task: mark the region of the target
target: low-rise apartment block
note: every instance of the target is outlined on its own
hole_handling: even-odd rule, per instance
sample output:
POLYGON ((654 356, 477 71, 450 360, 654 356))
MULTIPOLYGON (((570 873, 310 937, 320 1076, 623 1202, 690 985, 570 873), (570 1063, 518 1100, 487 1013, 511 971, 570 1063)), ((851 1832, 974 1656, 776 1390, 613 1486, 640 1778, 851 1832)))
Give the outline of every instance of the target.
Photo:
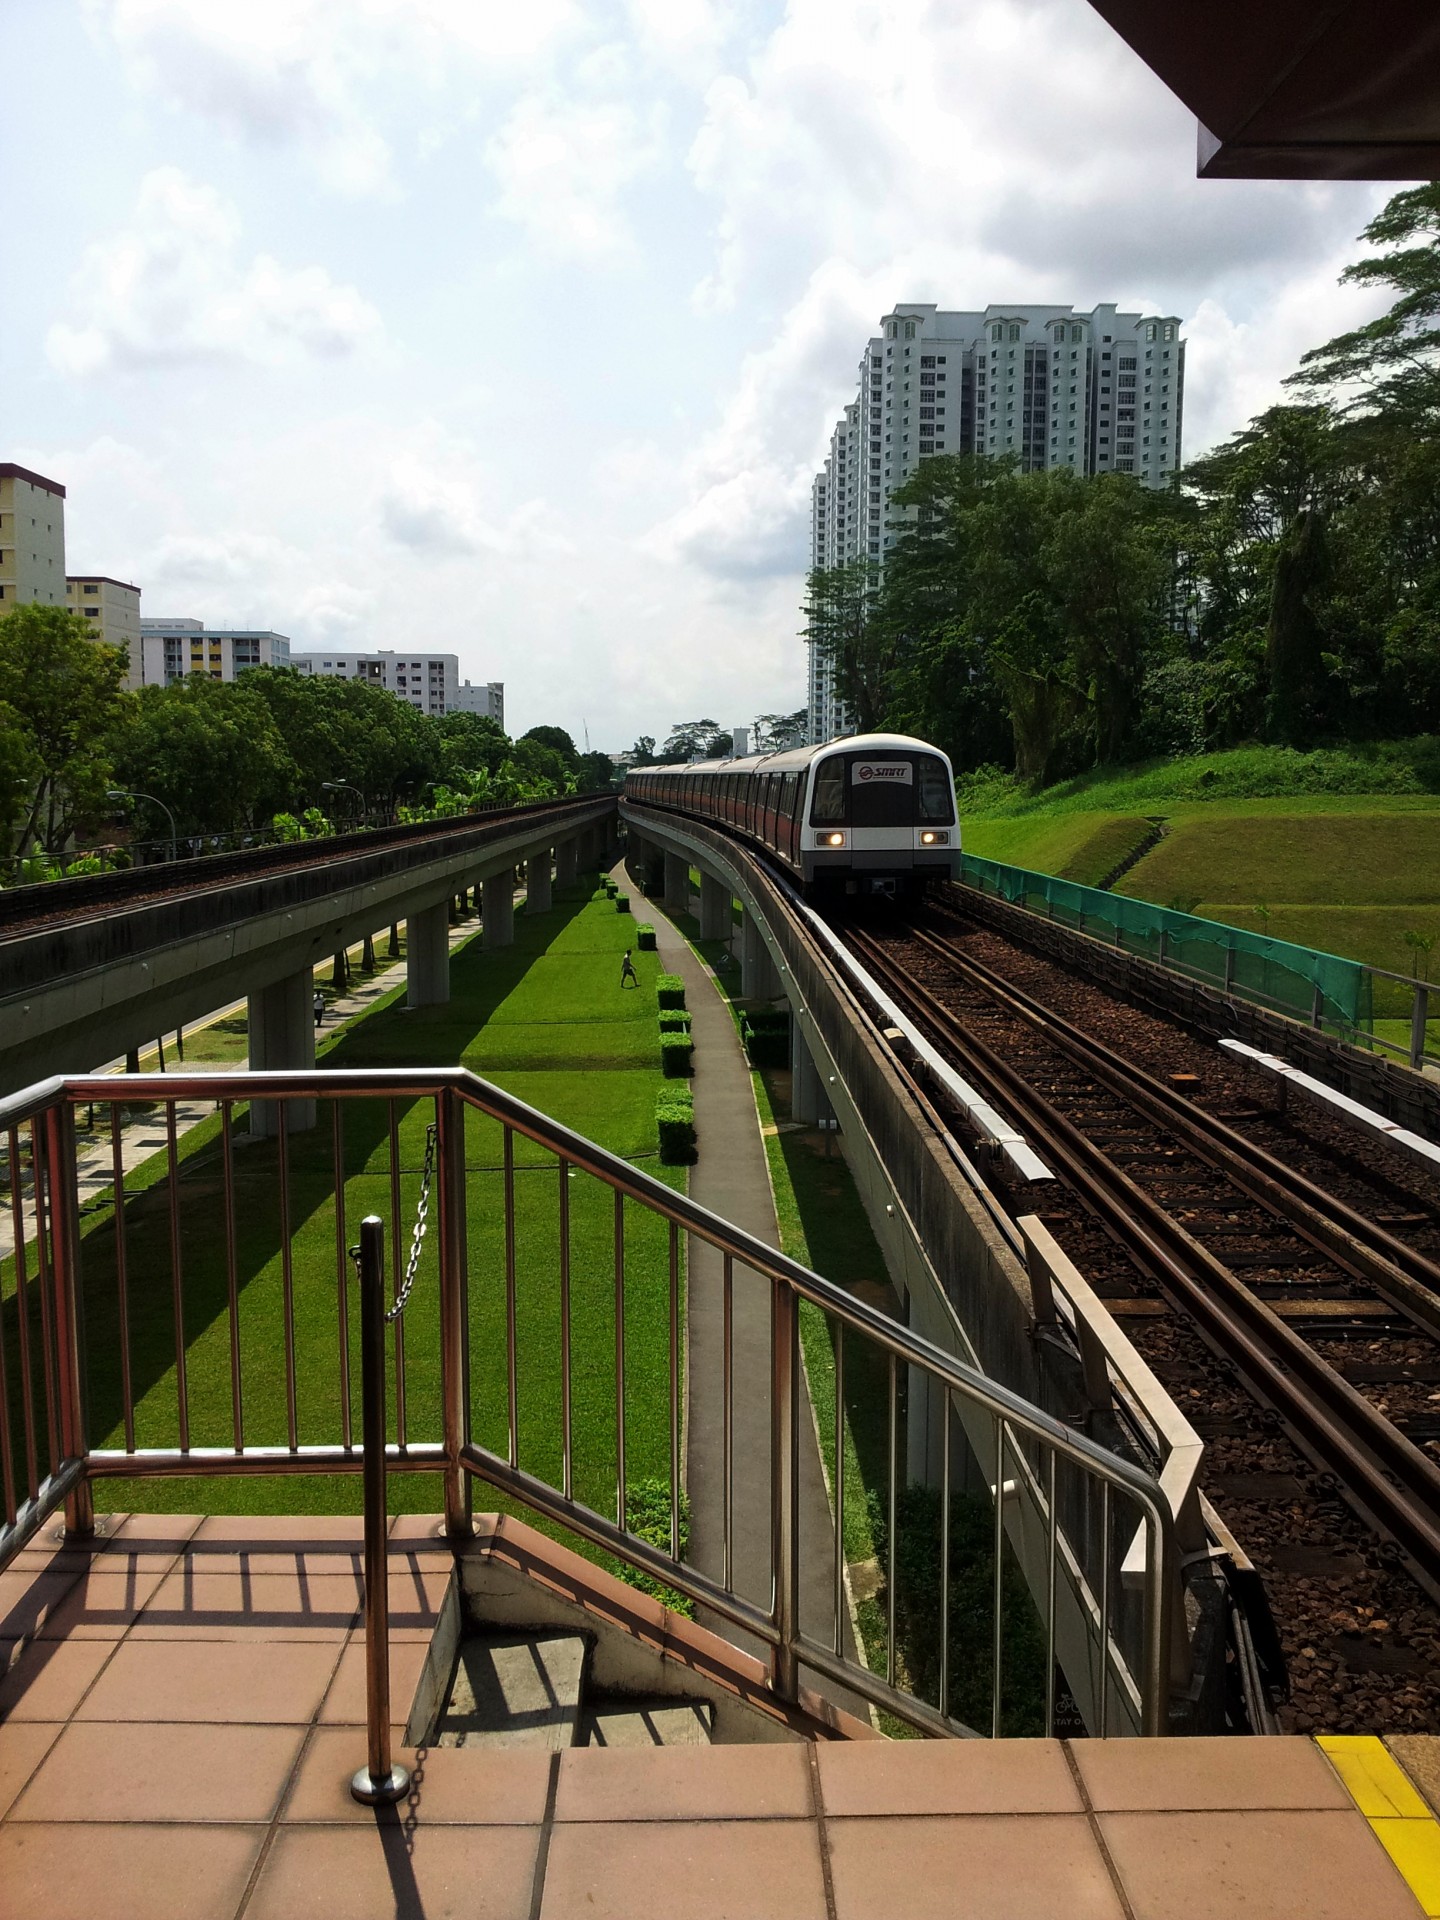
POLYGON ((292 664, 289 637, 269 630, 249 629, 208 629, 202 621, 190 618, 142 619, 141 623, 142 685, 165 685, 200 673, 228 683, 248 668, 262 666, 282 667, 292 664))
POLYGON ((493 719, 503 730, 504 724, 504 682, 481 683, 474 685, 467 679, 459 684, 450 710, 475 714, 493 719))
POLYGON ((90 637, 98 642, 122 649, 129 663, 129 683, 132 688, 143 685, 142 625, 140 611, 141 590, 138 586, 103 575, 66 576, 66 597, 69 611, 85 620, 90 637))
POLYGON ((455 708, 458 689, 458 656, 451 653, 404 654, 391 650, 349 653, 327 650, 311 650, 293 655, 290 664, 305 673, 360 680, 382 687, 426 714, 439 717, 455 708))

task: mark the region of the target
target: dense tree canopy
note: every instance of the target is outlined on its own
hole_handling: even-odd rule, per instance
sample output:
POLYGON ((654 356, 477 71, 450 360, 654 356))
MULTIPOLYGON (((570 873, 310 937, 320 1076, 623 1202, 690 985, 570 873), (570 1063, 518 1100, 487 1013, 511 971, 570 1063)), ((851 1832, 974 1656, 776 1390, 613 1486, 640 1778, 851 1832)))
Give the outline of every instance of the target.
POLYGON ((806 638, 834 661, 838 691, 860 727, 895 726, 936 738, 965 767, 993 761, 1043 781, 1100 761, 1221 746, 1256 737, 1302 747, 1328 738, 1393 736, 1440 729, 1440 185, 1400 192, 1362 235, 1378 251, 1345 272, 1346 281, 1391 288, 1397 297, 1388 314, 1309 353, 1291 382, 1295 400, 1273 407, 1183 472, 1169 492, 1148 491, 1126 475, 1017 470, 1012 462, 947 456, 928 458, 895 496, 897 539, 882 572, 864 561, 810 575, 804 613, 806 638))

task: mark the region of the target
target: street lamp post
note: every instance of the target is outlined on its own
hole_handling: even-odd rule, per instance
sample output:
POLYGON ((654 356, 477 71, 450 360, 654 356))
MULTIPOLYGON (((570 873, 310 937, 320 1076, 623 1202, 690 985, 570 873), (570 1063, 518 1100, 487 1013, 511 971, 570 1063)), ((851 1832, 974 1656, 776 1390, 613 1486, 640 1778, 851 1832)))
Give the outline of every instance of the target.
POLYGON ((165 803, 154 796, 144 793, 125 790, 107 789, 106 797, 112 800, 144 800, 158 807, 165 813, 170 826, 169 858, 172 862, 177 856, 177 844, 178 836, 174 816, 170 808, 165 803))
POLYGON ((366 803, 365 795, 360 790, 349 783, 334 781, 325 781, 321 783, 322 790, 333 792, 338 791, 348 791, 356 795, 360 802, 362 821, 366 803))

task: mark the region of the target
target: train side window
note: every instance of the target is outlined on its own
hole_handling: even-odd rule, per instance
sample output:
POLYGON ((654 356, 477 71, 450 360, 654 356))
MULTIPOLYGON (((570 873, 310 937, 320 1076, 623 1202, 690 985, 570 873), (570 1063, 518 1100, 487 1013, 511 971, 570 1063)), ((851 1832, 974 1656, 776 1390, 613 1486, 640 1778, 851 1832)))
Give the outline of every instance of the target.
POLYGON ((843 755, 835 755, 821 762, 816 770, 811 815, 812 824, 819 825, 839 824, 844 822, 846 813, 845 762, 843 755))
POLYGON ((954 796, 944 762, 934 755, 916 756, 917 816, 920 821, 947 824, 954 821, 954 796))

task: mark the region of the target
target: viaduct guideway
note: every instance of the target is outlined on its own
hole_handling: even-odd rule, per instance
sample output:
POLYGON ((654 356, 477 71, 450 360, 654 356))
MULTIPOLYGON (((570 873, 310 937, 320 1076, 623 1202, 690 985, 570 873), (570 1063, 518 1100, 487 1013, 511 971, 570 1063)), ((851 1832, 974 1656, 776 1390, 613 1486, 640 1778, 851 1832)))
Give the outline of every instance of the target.
MULTIPOLYGON (((516 867, 525 866, 528 897, 540 910, 549 905, 551 889, 605 863, 613 842, 617 801, 604 793, 455 822, 454 826, 335 837, 277 860, 274 850, 136 874, 130 898, 112 877, 35 890, 33 910, 13 894, 0 921, 0 1096, 55 1073, 84 1073, 174 1027, 192 1023, 243 994, 249 998, 249 1066, 253 1070, 305 1069, 314 1065, 313 977, 317 963, 399 920, 407 922, 408 1004, 423 1007, 449 1001, 449 903, 473 886, 483 895, 482 936, 487 948, 511 944, 516 867)), ((274 1116, 259 1102, 251 1116, 252 1131, 267 1132, 274 1116)), ((291 1107, 290 1128, 307 1124, 307 1116, 291 1107)))

